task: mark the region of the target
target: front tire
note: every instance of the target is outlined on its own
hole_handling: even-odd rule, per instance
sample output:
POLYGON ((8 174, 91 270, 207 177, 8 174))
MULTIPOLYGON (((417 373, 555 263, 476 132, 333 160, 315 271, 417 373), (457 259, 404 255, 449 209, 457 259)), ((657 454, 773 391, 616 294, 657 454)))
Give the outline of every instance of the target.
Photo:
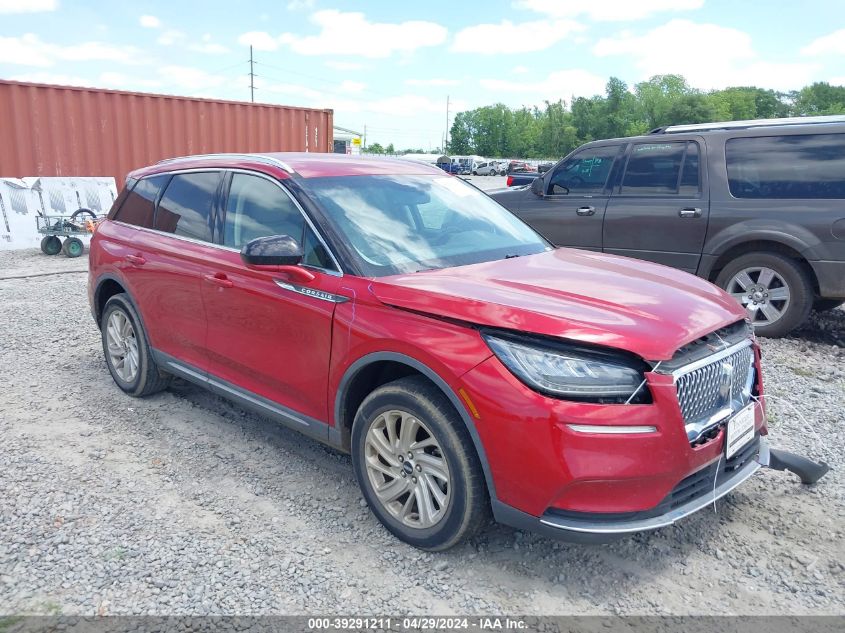
POLYGON ((731 294, 745 307, 758 335, 769 337, 779 337, 784 336, 803 323, 808 317, 813 304, 813 284, 806 269, 793 259, 777 253, 758 252, 741 256, 729 263, 718 275, 716 284, 731 294))
POLYGON ((101 319, 101 336, 107 366, 116 384, 126 393, 135 397, 144 397, 163 390, 170 384, 170 376, 160 371, 152 356, 147 337, 136 311, 124 292, 111 297, 106 304, 101 319))
POLYGON ((352 459, 357 480, 371 511, 387 529, 399 539, 420 549, 435 551, 448 549, 473 533, 486 521, 489 514, 489 500, 480 463, 468 432, 449 401, 437 387, 421 376, 411 376, 386 384, 372 392, 361 405, 354 420, 352 432, 352 459))

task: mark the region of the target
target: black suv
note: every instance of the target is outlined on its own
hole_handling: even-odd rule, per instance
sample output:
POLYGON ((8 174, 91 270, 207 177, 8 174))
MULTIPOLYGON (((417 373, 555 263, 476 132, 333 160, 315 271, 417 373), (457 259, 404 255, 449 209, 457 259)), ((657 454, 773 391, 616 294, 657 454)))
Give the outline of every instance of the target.
POLYGON ((826 311, 845 301, 845 115, 673 126, 657 129, 644 136, 596 141, 583 145, 528 185, 490 193, 493 197, 558 245, 614 253, 669 265, 708 279, 723 287, 745 305, 759 335, 782 336, 804 322, 812 308, 826 311))

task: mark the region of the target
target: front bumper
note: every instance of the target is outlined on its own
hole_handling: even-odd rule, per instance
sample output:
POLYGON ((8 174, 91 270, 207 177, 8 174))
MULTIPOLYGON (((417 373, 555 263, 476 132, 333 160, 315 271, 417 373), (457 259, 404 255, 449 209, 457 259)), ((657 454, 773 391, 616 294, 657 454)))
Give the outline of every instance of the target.
POLYGON ((645 512, 606 514, 567 512, 549 510, 539 517, 535 517, 499 502, 493 504, 494 515, 497 521, 515 528, 539 533, 554 538, 576 543, 595 544, 611 542, 630 534, 658 529, 671 525, 711 505, 743 483, 761 468, 767 465, 769 460, 769 448, 765 437, 759 437, 731 461, 737 460, 735 467, 728 471, 727 464, 712 464, 683 480, 656 508, 645 512))
MULTIPOLYGON (((494 356, 462 376, 462 388, 472 401, 475 426, 484 449, 493 485, 491 492, 494 513, 499 522, 567 538, 576 534, 614 536, 668 525, 712 502, 715 485, 717 498, 740 484, 760 466, 747 455, 740 465, 718 475, 714 469, 724 469, 724 427, 701 443, 690 443, 679 406, 676 387, 670 374, 646 373, 653 403, 635 405, 603 404, 563 401, 535 393, 516 379, 494 356), (653 427, 655 431, 612 434, 578 432, 578 426, 653 427), (678 489, 695 477, 699 478, 693 495, 688 490, 679 501, 678 489)), ((748 445, 756 451, 767 450, 761 437, 767 434, 762 404, 755 409, 756 443, 748 445)), ((757 393, 762 392, 757 351, 757 393)))

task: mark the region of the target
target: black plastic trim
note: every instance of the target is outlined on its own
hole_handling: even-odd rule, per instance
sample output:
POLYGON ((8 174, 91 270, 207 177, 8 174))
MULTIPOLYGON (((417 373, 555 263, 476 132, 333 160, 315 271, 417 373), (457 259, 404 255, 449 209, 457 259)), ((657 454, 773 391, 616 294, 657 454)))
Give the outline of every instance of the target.
POLYGON ((331 434, 327 423, 305 415, 233 384, 181 361, 166 353, 153 349, 153 356, 160 368, 229 399, 257 413, 320 442, 339 448, 339 444, 335 444, 331 441, 338 434, 331 434))
POLYGON ((345 372, 340 382, 335 399, 335 425, 339 423, 349 384, 359 371, 373 363, 383 361, 390 361, 402 363, 418 371, 432 381, 445 394, 459 414, 471 437, 482 467, 491 501, 496 501, 495 486, 486 453, 477 430, 464 405, 448 384, 433 370, 421 362, 411 357, 395 352, 375 352, 362 357, 353 363, 345 372))

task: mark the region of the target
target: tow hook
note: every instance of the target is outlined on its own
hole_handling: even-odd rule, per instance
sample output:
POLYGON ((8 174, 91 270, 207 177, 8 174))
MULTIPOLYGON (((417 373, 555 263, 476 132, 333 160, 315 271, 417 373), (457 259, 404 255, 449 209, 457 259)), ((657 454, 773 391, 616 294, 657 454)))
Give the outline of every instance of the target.
POLYGON ((798 476, 803 484, 813 484, 819 481, 830 469, 829 465, 824 462, 816 462, 802 456, 783 450, 766 447, 768 450, 761 450, 757 461, 763 466, 775 470, 792 472, 798 476))

